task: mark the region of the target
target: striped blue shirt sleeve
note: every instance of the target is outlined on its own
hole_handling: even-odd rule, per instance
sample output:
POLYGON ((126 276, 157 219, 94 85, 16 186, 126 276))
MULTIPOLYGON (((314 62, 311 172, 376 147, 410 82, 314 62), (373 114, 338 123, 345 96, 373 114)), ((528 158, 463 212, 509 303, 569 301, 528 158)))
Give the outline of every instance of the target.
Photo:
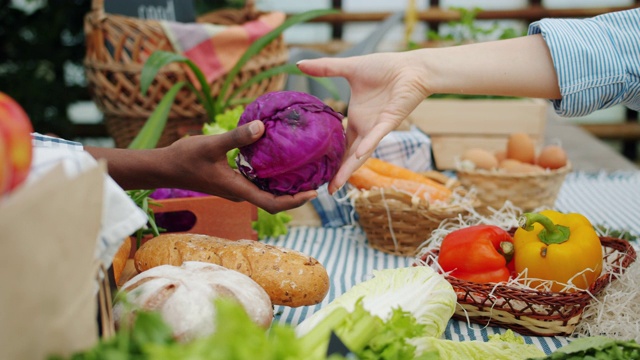
POLYGON ((597 110, 621 104, 635 110, 640 110, 640 9, 622 11, 609 13, 586 19, 545 19, 532 23, 529 28, 529 34, 541 34, 549 48, 558 78, 562 99, 553 101, 554 110, 561 116, 568 117, 583 116, 597 110))

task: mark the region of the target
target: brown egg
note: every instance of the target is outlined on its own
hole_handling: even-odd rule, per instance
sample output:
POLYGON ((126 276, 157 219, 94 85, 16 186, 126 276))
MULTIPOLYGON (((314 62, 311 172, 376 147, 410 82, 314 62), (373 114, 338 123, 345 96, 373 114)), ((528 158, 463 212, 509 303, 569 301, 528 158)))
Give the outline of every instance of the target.
POLYGON ((534 164, 536 159, 535 154, 535 145, 533 140, 528 134, 524 133, 514 133, 510 135, 507 143, 507 147, 506 154, 508 159, 512 159, 517 160, 524 163, 534 164))
POLYGON ((526 163, 513 159, 505 159, 500 163, 499 168, 503 170, 505 173, 514 174, 539 173, 545 171, 542 167, 532 164, 526 163))
POLYGON ((486 150, 479 148, 472 148, 467 150, 462 154, 461 159, 463 161, 469 161, 473 163, 476 168, 490 170, 498 167, 498 161, 494 155, 490 152, 486 150))
POLYGON ((541 150, 536 162, 540 167, 551 169, 558 169, 563 167, 567 165, 568 158, 566 153, 564 149, 560 146, 556 145, 547 145, 541 150))
POLYGON ((498 161, 498 164, 507 158, 506 151, 507 150, 499 150, 495 152, 494 155, 498 161))

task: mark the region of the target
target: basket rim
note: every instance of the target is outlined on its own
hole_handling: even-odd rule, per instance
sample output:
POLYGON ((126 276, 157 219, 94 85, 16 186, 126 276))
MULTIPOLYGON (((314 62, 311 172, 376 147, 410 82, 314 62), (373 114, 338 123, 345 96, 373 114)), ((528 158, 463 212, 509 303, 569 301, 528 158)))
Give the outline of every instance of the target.
POLYGON ((432 206, 426 199, 401 191, 391 188, 383 188, 378 187, 370 189, 359 189, 355 188, 353 189, 354 201, 365 201, 369 203, 374 203, 370 200, 377 200, 378 196, 386 198, 387 197, 400 201, 404 204, 409 206, 416 205, 421 206, 427 209, 432 206))
POLYGON ((456 172, 458 176, 462 175, 463 176, 467 175, 472 176, 481 176, 489 178, 521 179, 524 178, 540 178, 551 177, 561 175, 565 175, 572 171, 572 165, 570 161, 564 167, 557 169, 547 169, 543 172, 535 173, 508 173, 500 172, 493 170, 478 169, 474 170, 469 170, 457 169, 456 172))
MULTIPOLYGON (((379 206, 381 201, 375 198, 379 195, 389 198, 400 201, 405 208, 401 209, 395 208, 388 209, 390 212, 399 211, 415 210, 426 211, 443 215, 446 213, 458 213, 466 211, 470 208, 477 208, 480 204, 480 199, 475 194, 469 199, 470 203, 448 203, 441 201, 436 201, 432 203, 423 198, 401 191, 396 190, 392 188, 374 188, 366 190, 354 188, 353 190, 354 207, 368 206, 379 206)), ((454 192, 459 188, 461 192, 467 190, 459 186, 458 188, 450 189, 454 192)))

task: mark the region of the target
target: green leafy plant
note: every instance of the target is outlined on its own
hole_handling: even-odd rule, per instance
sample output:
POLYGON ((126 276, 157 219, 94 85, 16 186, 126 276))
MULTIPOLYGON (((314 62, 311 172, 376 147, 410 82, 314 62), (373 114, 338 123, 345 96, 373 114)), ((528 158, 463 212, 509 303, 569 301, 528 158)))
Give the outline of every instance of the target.
POLYGON ((477 42, 483 41, 490 37, 494 39, 508 39, 524 35, 525 33, 516 29, 502 26, 497 22, 493 22, 492 26, 479 26, 477 21, 477 15, 483 10, 480 8, 469 9, 457 7, 450 8, 456 11, 460 14, 460 19, 455 21, 446 22, 451 31, 445 35, 441 35, 438 31, 430 30, 426 33, 429 41, 443 41, 458 45, 466 43, 477 42))
MULTIPOLYGON (((272 41, 279 36, 288 28, 296 24, 304 22, 320 16, 335 13, 334 9, 319 9, 305 12, 291 16, 282 24, 252 43, 231 70, 227 74, 219 92, 216 96, 211 96, 211 89, 201 69, 189 59, 180 54, 162 51, 157 51, 152 54, 144 65, 141 75, 141 92, 146 93, 158 72, 162 68, 171 63, 177 62, 187 65, 196 77, 200 86, 200 90, 188 82, 177 82, 163 98, 173 102, 178 90, 172 93, 173 88, 179 89, 186 86, 193 91, 204 108, 210 121, 215 123, 215 116, 231 106, 252 102, 253 98, 237 98, 238 94, 247 88, 265 79, 281 74, 305 75, 294 64, 286 64, 266 70, 249 79, 230 93, 230 89, 233 81, 246 63, 272 41)), ((333 96, 338 100, 339 96, 333 83, 323 78, 313 78, 331 91, 333 96)), ((148 120, 152 122, 163 122, 155 117, 168 117, 168 113, 155 111, 148 120)))

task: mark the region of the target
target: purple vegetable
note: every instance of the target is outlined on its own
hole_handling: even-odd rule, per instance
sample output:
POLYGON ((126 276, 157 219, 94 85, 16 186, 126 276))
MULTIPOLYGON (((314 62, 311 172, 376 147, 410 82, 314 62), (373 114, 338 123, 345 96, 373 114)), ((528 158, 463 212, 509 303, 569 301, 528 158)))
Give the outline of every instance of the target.
MULTIPOLYGON (((193 228, 197 220, 194 213, 184 210, 186 211, 180 211, 156 213, 154 214, 157 227, 163 228, 168 232, 176 232, 187 231, 193 228)), ((180 198, 186 198, 208 196, 208 194, 193 191, 174 188, 157 188, 150 196, 150 198, 157 200, 180 198)))
POLYGON ((174 188, 158 188, 149 196, 153 199, 160 200, 165 199, 182 198, 197 197, 208 196, 208 194, 198 192, 194 191, 174 188))
POLYGON ((263 137, 253 144, 241 148, 236 161, 239 170, 249 179, 262 189, 278 195, 293 194, 303 191, 315 189, 332 179, 339 167, 346 148, 346 136, 342 123, 343 115, 335 111, 317 98, 306 93, 290 91, 266 93, 247 106, 239 121, 238 126, 242 125, 257 119, 262 120, 266 128, 263 137))

